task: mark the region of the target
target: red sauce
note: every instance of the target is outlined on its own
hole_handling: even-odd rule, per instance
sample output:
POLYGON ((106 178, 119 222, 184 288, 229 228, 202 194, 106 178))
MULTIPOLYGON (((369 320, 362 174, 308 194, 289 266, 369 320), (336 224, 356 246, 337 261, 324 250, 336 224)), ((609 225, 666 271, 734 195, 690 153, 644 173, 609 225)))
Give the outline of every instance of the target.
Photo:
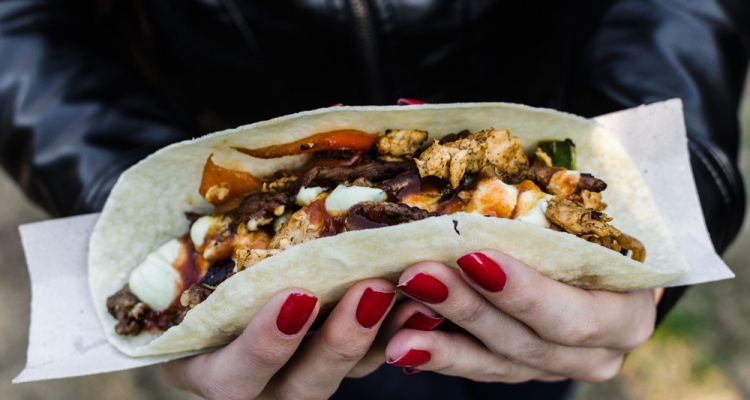
POLYGON ((171 327, 180 323, 182 320, 185 309, 180 303, 179 295, 166 310, 158 311, 150 310, 144 319, 145 323, 145 330, 153 333, 165 331, 171 327))
POLYGON ((180 274, 182 285, 181 289, 185 289, 194 283, 198 282, 205 272, 198 264, 198 254, 188 232, 177 240, 182 244, 181 251, 176 260, 174 261, 173 266, 178 272, 180 274))
POLYGON ((178 239, 182 246, 177 258, 172 264, 174 268, 180 275, 180 283, 177 284, 176 291, 178 294, 173 300, 169 307, 160 311, 150 310, 144 319, 146 325, 145 329, 151 332, 161 332, 166 330, 175 325, 179 324, 184 316, 185 308, 181 304, 179 295, 193 284, 198 282, 205 273, 205 270, 199 266, 199 256, 192 241, 187 233, 178 239))
POLYGON ((530 191, 540 193, 541 189, 533 182, 529 180, 525 180, 513 186, 518 190, 517 195, 516 202, 510 216, 511 219, 514 219, 518 217, 520 213, 527 210, 521 208, 527 205, 522 202, 522 196, 526 191, 530 191))
POLYGON ((447 215, 462 211, 468 202, 460 198, 456 192, 451 197, 444 201, 440 203, 436 211, 439 215, 447 215))
MULTIPOLYGON (((472 192, 476 189, 481 178, 477 176, 473 176, 467 181, 461 184, 458 189, 452 192, 451 196, 447 198, 447 200, 442 201, 437 208, 436 212, 441 215, 447 215, 462 211, 463 212, 469 200, 469 196, 464 196, 464 199, 458 196, 459 193, 464 192, 472 192)), ((444 182, 441 179, 440 182, 444 182)))
POLYGON ((323 228, 320 236, 322 237, 333 236, 343 231, 344 227, 344 217, 340 216, 331 216, 327 211, 325 205, 325 199, 318 199, 306 207, 309 219, 312 224, 317 225, 322 223, 323 228))

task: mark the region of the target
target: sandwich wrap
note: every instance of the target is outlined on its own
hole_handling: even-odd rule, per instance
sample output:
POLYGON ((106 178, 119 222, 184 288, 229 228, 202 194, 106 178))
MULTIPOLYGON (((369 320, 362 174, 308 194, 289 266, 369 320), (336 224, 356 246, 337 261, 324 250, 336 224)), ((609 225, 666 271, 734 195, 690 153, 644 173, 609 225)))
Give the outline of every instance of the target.
POLYGON ((659 286, 682 274, 688 269, 662 222, 648 188, 635 165, 612 133, 594 122, 568 114, 512 104, 447 104, 437 105, 369 107, 340 107, 304 112, 213 134, 162 149, 122 174, 112 192, 91 237, 89 252, 89 279, 94 303, 109 341, 126 354, 137 357, 205 349, 226 344, 238 335, 271 295, 286 287, 302 287, 316 294, 324 307, 333 305, 353 283, 366 278, 379 277, 395 280, 406 267, 418 261, 433 260, 455 266, 455 260, 464 254, 484 248, 495 248, 523 261, 550 278, 586 289, 626 290, 659 286), (131 271, 150 253, 169 240, 186 234, 190 224, 184 213, 211 214, 213 206, 197 194, 204 166, 211 153, 215 163, 229 169, 249 172, 260 177, 301 166, 310 158, 309 154, 271 159, 257 159, 238 152, 235 148, 256 148, 291 142, 317 133, 345 129, 356 129, 377 134, 389 129, 422 129, 431 135, 427 141, 464 130, 475 132, 492 127, 507 130, 520 138, 529 154, 539 140, 572 140, 576 145, 578 170, 593 174, 609 184, 603 196, 612 225, 643 242, 648 255, 644 264, 570 234, 547 229, 526 222, 459 213, 384 228, 349 232, 300 244, 228 278, 207 299, 188 312, 183 321, 160 335, 144 332, 136 336, 118 336, 113 329, 116 322, 107 312, 106 299, 125 284, 131 271))

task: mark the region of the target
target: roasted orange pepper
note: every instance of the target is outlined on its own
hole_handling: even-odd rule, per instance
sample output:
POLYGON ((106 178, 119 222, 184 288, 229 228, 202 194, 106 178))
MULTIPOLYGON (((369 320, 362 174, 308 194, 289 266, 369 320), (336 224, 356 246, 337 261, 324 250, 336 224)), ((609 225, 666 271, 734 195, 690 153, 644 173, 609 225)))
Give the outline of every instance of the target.
POLYGON ((218 205, 242 195, 257 191, 261 188, 262 180, 247 172, 228 169, 217 165, 212 160, 212 153, 206 161, 203 172, 199 192, 203 197, 214 205, 218 205))
POLYGON ((293 142, 279 145, 274 145, 257 149, 235 148, 237 150, 245 154, 258 158, 267 159, 313 152, 320 151, 341 150, 345 150, 354 152, 359 151, 368 151, 376 141, 377 135, 367 133, 359 130, 349 129, 344 129, 316 134, 293 142))

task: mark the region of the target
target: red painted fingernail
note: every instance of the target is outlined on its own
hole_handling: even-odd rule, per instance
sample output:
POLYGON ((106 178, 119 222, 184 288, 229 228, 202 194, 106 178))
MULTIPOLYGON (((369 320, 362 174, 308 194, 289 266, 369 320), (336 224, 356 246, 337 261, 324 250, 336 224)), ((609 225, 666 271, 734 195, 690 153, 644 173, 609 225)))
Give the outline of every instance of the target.
POLYGON ((416 368, 408 367, 404 367, 403 370, 404 373, 409 375, 418 373, 420 370, 416 368))
POLYGON ((457 262, 462 271, 467 275, 478 285, 484 289, 491 292, 497 292, 502 291, 506 283, 506 275, 502 269, 498 264, 483 253, 476 252, 465 255, 457 260, 457 262))
POLYGON ((441 323, 446 319, 440 316, 432 316, 425 314, 420 311, 417 311, 410 317, 406 320, 402 328, 410 329, 414 329, 424 331, 430 331, 437 327, 441 323))
POLYGON ((386 312, 392 301, 395 295, 395 292, 382 292, 367 288, 363 294, 358 305, 356 313, 356 318, 359 324, 365 328, 370 328, 377 324, 386 312))
POLYGON ((425 102, 420 100, 407 98, 399 98, 397 101, 397 105, 407 105, 422 104, 426 104, 425 102))
POLYGON ((431 303, 440 303, 446 300, 449 294, 448 289, 444 284, 437 279, 425 273, 418 273, 402 284, 397 286, 400 290, 409 296, 419 300, 431 303))
POLYGON ((287 298, 285 302, 282 306, 276 321, 277 327, 279 331, 287 335, 294 335, 299 333, 309 319, 314 309, 318 299, 314 296, 301 293, 292 293, 287 298))
POLYGON ((408 352, 397 359, 388 359, 387 362, 392 365, 400 367, 409 367, 414 368, 422 365, 430 361, 431 355, 428 351, 411 349, 408 352))

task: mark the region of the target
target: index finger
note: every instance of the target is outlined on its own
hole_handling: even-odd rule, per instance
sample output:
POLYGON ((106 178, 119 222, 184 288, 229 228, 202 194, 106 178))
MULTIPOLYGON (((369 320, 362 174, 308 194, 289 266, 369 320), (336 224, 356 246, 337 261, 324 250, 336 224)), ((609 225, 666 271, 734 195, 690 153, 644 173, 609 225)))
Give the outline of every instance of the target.
POLYGON ((251 321, 240 336, 225 347, 213 353, 205 354, 190 358, 176 360, 162 365, 162 370, 168 382, 179 389, 188 390, 209 398, 252 398, 258 395, 277 371, 286 363, 297 349, 319 310, 319 303, 316 297, 304 290, 287 289, 272 296, 251 321))
POLYGON ((541 337, 551 342, 568 346, 585 347, 603 347, 630 350, 645 342, 653 332, 655 317, 653 293, 650 289, 631 292, 614 292, 580 289, 545 277, 524 263, 510 256, 495 250, 485 250, 468 254, 458 260, 463 278, 499 309, 530 327, 541 337))

